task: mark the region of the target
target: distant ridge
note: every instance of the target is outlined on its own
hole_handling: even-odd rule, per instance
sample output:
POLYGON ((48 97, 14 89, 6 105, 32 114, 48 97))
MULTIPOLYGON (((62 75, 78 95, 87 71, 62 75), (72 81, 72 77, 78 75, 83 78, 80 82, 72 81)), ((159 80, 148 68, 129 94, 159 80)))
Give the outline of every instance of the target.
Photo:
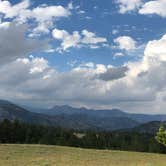
POLYGON ((154 134, 155 135, 161 125, 164 125, 162 126, 166 127, 166 121, 162 122, 158 121, 151 121, 153 122, 144 123, 146 124, 141 124, 141 125, 136 127, 131 130, 133 133, 133 131, 136 132, 143 133, 154 134))
POLYGON ((46 125, 60 127, 68 129, 81 130, 85 130, 106 131, 110 131, 122 129, 129 129, 134 128, 144 123, 150 122, 153 121, 162 121, 166 120, 166 115, 150 115, 134 114, 130 114, 117 109, 107 110, 97 110, 82 108, 74 108, 66 105, 64 106, 56 106, 50 109, 42 109, 24 108, 5 100, 0 100, 0 120, 6 119, 13 120, 17 119, 24 122, 28 123, 46 125))
POLYGON ((36 109, 32 108, 28 110, 30 111, 40 113, 53 116, 60 115, 77 115, 81 114, 89 116, 104 118, 121 117, 123 117, 131 119, 140 123, 145 123, 153 121, 166 121, 166 115, 159 114, 155 115, 144 114, 132 113, 123 112, 122 110, 118 109, 96 109, 98 110, 92 109, 88 109, 84 107, 78 108, 76 108, 66 105, 59 106, 57 105, 50 109, 36 109))

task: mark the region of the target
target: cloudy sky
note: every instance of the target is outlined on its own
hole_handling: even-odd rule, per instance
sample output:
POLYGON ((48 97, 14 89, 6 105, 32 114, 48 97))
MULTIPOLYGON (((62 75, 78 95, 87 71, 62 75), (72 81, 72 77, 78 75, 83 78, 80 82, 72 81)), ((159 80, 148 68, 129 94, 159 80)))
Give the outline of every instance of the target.
POLYGON ((166 113, 166 9, 166 0, 80 0, 35 0, 0 0, 0 98, 31 106, 40 107, 50 107, 57 104, 60 105, 67 104, 73 106, 80 107, 84 106, 90 108, 119 108, 128 112, 149 113, 166 113))

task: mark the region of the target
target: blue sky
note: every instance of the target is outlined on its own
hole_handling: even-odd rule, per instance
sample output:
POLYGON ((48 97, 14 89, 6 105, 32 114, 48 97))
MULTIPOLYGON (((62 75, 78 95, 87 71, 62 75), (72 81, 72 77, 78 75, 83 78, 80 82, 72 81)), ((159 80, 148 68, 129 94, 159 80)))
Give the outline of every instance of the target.
MULTIPOLYGON (((67 20, 65 19, 57 23, 57 26, 61 29, 66 29, 69 33, 76 30, 80 31, 83 29, 87 29, 92 32, 96 32, 99 35, 107 38, 110 45, 116 37, 124 35, 127 36, 131 36, 135 39, 141 44, 147 43, 150 40, 154 39, 159 38, 163 35, 165 31, 166 23, 163 18, 161 18, 158 16, 151 17, 133 14, 128 14, 124 15, 117 13, 117 5, 111 1, 97 1, 99 0, 88 2, 90 1, 80 1, 76 3, 73 0, 73 5, 77 5, 81 6, 79 10, 85 11, 85 14, 81 14, 75 13, 69 18, 67 20), (112 32, 114 30, 119 30, 118 34, 113 35, 112 32), (86 17, 90 17, 92 19, 86 19, 86 17)), ((62 71, 65 67, 66 63, 72 61, 77 60, 79 63, 84 62, 93 61, 91 62, 99 63, 119 65, 123 63, 127 60, 134 60, 136 57, 125 57, 117 58, 117 60, 113 60, 113 55, 116 51, 109 48, 89 49, 82 48, 80 49, 71 49, 69 53, 64 52, 62 56, 57 53, 53 58, 49 56, 51 62, 56 64, 62 71)), ((60 4, 67 5, 68 1, 61 1, 60 4)))
POLYGON ((1 50, 0 55, 1 60, 0 73, 2 77, 0 80, 0 97, 10 100, 31 105, 38 105, 43 106, 43 102, 48 107, 57 104, 67 104, 79 107, 82 106, 100 108, 110 108, 117 107, 132 112, 138 112, 141 108, 142 112, 155 113, 164 112, 166 94, 164 85, 166 80, 165 65, 166 49, 165 51, 166 17, 166 4, 165 0, 127 0, 70 0, 39 0, 35 1, 29 0, 12 0, 4 1, 0 0, 0 33, 2 42, 0 41, 1 50), (11 89, 11 94, 6 93, 7 89, 11 89), (160 106, 154 108, 154 105, 160 106), (121 94, 118 93, 121 89, 121 94))
MULTIPOLYGON (((74 0, 69 2, 72 3, 74 8, 79 8, 77 9, 73 9, 72 14, 67 18, 59 19, 54 25, 60 29, 64 29, 70 33, 74 31, 82 31, 84 28, 91 32, 94 32, 98 35, 107 38, 109 45, 114 45, 113 41, 116 37, 123 36, 130 36, 137 41, 139 45, 145 44, 149 41, 154 39, 159 38, 165 33, 166 29, 166 23, 165 18, 160 17, 155 15, 151 16, 140 15, 135 13, 134 11, 124 14, 118 13, 119 7, 115 0, 106 0, 102 1, 96 0, 74 0), (118 30, 117 34, 112 34, 113 30, 118 30), (80 13, 80 11, 84 11, 84 13, 80 13)), ((143 55, 143 49, 139 51, 132 56, 128 53, 125 53, 130 56, 116 57, 115 59, 114 54, 120 50, 116 49, 112 49, 109 47, 104 47, 96 49, 84 48, 70 48, 69 52, 57 53, 59 52, 48 53, 50 54, 45 53, 37 54, 37 56, 43 56, 48 59, 50 65, 55 66, 62 71, 70 70, 71 66, 67 64, 77 60, 78 65, 80 63, 92 62, 97 63, 107 64, 105 65, 111 64, 117 66, 121 65, 127 61, 137 60, 142 53, 143 55), (134 57, 135 55, 139 57, 134 57)), ((31 8, 38 6, 42 4, 52 5, 60 5, 64 7, 68 7, 69 1, 67 0, 63 0, 57 1, 49 0, 45 1, 43 0, 39 0, 31 3, 31 8)), ((56 46, 60 43, 56 41, 51 41, 54 47, 58 47, 56 46)), ((14 0, 11 2, 13 5, 20 2, 20 0, 14 0)), ((43 37, 47 37, 47 35, 43 37)), ((52 40, 52 38, 49 39, 52 40)))
MULTIPOLYGON (((118 4, 113 1, 103 0, 105 1, 93 0, 84 0, 82 1, 74 0, 69 2, 72 2, 74 8, 80 7, 77 9, 73 9, 71 16, 67 18, 59 19, 54 25, 60 29, 64 29, 70 33, 74 31, 82 31, 84 28, 91 32, 95 32, 99 36, 107 38, 109 46, 114 44, 113 40, 117 37, 122 36, 130 36, 137 41, 139 45, 146 44, 148 41, 159 38, 165 33, 166 29, 166 25, 165 18, 160 17, 155 15, 151 16, 140 15, 132 11, 130 13, 122 14, 118 12, 118 4), (118 30, 117 34, 112 34, 113 30, 118 30), (78 13, 83 10, 86 13, 78 13)), ((77 60, 77 65, 80 63, 92 62, 106 64, 106 65, 111 64, 117 66, 121 65, 127 61, 137 60, 142 53, 143 55, 143 49, 137 52, 133 56, 127 52, 128 56, 119 57, 115 58, 114 54, 123 50, 113 49, 109 48, 111 47, 103 47, 98 49, 82 48, 70 48, 69 52, 57 53, 59 52, 48 53, 50 54, 45 53, 37 54, 37 56, 43 56, 48 59, 49 63, 57 68, 62 71, 70 70, 71 66, 67 64, 77 60)), ((53 5, 61 5, 67 8, 69 1, 67 0, 56 1, 50 0, 45 1, 39 0, 32 3, 31 7, 38 6, 42 4, 53 5)), ((51 41, 54 47, 58 46, 59 42, 55 41, 51 41)), ((20 2, 19 0, 15 0, 10 3, 15 4, 20 2)), ((49 36, 43 36, 47 38, 49 36)))

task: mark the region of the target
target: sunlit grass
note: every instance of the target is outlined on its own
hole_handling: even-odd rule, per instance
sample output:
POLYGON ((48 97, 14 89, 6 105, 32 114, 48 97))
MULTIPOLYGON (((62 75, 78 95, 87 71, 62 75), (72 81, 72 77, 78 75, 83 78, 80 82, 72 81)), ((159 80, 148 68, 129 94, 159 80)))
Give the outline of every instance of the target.
POLYGON ((166 166, 166 155, 156 154, 145 153, 127 152, 114 151, 104 150, 93 150, 76 148, 66 147, 55 146, 33 145, 0 145, 0 166, 76 166, 113 166, 166 166))

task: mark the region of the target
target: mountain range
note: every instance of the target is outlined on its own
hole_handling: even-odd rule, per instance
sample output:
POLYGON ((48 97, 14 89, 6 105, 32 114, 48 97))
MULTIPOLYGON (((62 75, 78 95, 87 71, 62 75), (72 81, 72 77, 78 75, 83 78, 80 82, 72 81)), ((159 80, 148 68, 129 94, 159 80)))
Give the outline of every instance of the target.
POLYGON ((40 109, 32 108, 24 106, 22 107, 5 100, 0 100, 0 120, 6 119, 13 120, 17 119, 24 122, 29 123, 36 124, 53 126, 60 127, 68 129, 81 130, 87 130, 106 131, 110 131, 124 129, 129 129, 136 130, 142 132, 149 131, 153 128, 156 132, 162 121, 166 121, 166 115, 158 115, 136 114, 131 114, 117 109, 105 110, 107 109, 100 110, 88 109, 83 107, 81 108, 74 108, 66 105, 62 106, 56 106, 50 109, 40 109))
POLYGON ((75 108, 67 105, 62 105, 64 106, 54 106, 53 108, 49 109, 34 108, 24 107, 25 108, 30 111, 33 112, 39 113, 52 116, 62 115, 66 116, 75 115, 85 115, 89 117, 108 118, 118 117, 125 118, 129 118, 140 123, 145 123, 153 121, 166 121, 166 115, 162 114, 155 115, 145 114, 134 114, 125 112, 118 109, 109 109, 111 110, 105 109, 96 110, 92 109, 88 109, 84 107, 79 108, 75 108))

